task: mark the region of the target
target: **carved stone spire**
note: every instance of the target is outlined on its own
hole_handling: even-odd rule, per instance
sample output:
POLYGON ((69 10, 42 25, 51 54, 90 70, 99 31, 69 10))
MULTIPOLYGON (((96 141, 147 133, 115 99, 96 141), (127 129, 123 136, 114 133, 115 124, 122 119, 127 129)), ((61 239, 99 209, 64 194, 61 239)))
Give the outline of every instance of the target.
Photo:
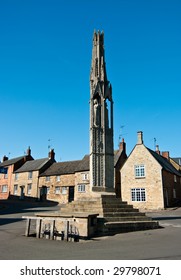
POLYGON ((107 78, 105 61, 104 46, 104 32, 94 32, 93 41, 92 57, 90 79, 90 175, 92 190, 95 191, 112 191, 114 184, 114 164, 113 141, 113 107, 112 92, 112 88, 107 78))

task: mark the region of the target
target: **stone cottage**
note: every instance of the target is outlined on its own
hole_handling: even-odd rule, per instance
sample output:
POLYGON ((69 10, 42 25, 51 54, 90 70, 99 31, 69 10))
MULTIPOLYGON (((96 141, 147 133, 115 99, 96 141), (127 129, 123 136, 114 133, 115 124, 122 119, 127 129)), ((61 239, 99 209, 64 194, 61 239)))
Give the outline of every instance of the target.
POLYGON ((168 157, 168 153, 163 152, 161 156, 160 151, 154 151, 148 148, 144 144, 142 131, 137 133, 138 138, 137 143, 130 154, 126 161, 121 169, 121 194, 122 200, 124 200, 131 204, 135 207, 141 209, 163 209, 166 207, 172 206, 180 200, 181 200, 181 174, 171 163, 168 157))

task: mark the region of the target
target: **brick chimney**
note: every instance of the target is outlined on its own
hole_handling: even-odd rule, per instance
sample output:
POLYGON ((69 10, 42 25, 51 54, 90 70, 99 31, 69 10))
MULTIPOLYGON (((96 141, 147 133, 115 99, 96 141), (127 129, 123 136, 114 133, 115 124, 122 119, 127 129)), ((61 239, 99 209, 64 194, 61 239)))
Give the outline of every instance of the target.
POLYGON ((139 145, 143 144, 143 133, 144 132, 140 131, 138 132, 137 133, 137 144, 139 145))
POLYGON ((30 146, 29 146, 26 153, 28 157, 29 156, 31 155, 31 151, 30 146))
POLYGON ((48 157, 53 160, 54 160, 55 156, 54 149, 51 149, 48 154, 48 157))
POLYGON ((162 156, 167 159, 169 159, 170 158, 169 153, 169 151, 164 151, 163 153, 162 151, 162 156))
POLYGON ((160 155, 159 145, 156 145, 156 149, 155 152, 160 155))
POLYGON ((122 140, 119 144, 119 150, 125 153, 126 153, 126 143, 124 142, 124 138, 122 138, 122 140))
POLYGON ((3 162, 9 159, 8 158, 8 157, 4 155, 2 161, 3 162))

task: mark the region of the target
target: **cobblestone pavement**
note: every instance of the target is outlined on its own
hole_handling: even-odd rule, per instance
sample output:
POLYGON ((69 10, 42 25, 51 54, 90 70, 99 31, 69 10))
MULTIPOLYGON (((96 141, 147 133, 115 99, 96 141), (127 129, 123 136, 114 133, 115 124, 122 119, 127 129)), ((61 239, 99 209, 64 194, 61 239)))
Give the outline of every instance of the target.
POLYGON ((155 260, 162 259, 176 259, 181 260, 181 244, 180 240, 181 232, 181 208, 174 208, 156 212, 150 212, 146 214, 159 221, 161 228, 153 230, 141 231, 119 234, 113 236, 109 236, 96 238, 86 241, 74 242, 58 241, 54 241, 43 239, 37 239, 33 237, 24 237, 25 227, 25 222, 22 218, 23 215, 32 215, 37 212, 44 211, 52 211, 60 209, 58 205, 51 203, 36 203, 14 202, 10 201, 8 202, 0 201, 0 260, 18 260, 22 259, 33 260, 87 260, 130 260, 151 259, 155 260))

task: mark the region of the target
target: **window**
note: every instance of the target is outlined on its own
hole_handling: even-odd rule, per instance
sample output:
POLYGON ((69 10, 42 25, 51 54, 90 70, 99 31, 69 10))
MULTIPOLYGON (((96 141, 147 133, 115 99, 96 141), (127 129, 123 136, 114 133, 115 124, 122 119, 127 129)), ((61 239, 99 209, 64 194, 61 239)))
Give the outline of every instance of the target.
POLYGON ((50 180, 50 176, 46 176, 46 182, 49 182, 50 180))
POLYGON ((60 194, 60 187, 55 187, 55 194, 60 194))
POLYGON ((90 174, 86 173, 81 174, 83 175, 83 180, 88 180, 89 179, 89 175, 90 174))
POLYGON ((50 187, 47 187, 47 194, 50 194, 50 187))
POLYGON ((146 201, 146 197, 145 190, 144 188, 137 189, 139 188, 134 188, 136 189, 131 189, 131 195, 132 201, 146 201))
POLYGON ((67 187, 62 187, 62 194, 65 194, 63 195, 67 194, 67 187))
POLYGON ((145 166, 143 165, 135 165, 135 177, 137 178, 141 178, 145 177, 145 166))
POLYGON ((177 182, 177 177, 178 176, 174 175, 174 182, 177 182))
POLYGON ((2 185, 2 193, 7 193, 8 191, 8 186, 6 185, 2 185))
POLYGON ((17 173, 15 173, 15 181, 18 180, 19 174, 17 173))
POLYGON ((12 194, 17 195, 18 193, 18 185, 14 185, 14 193, 12 194))
POLYGON ((57 175, 56 177, 56 181, 59 182, 60 182, 60 175, 57 175))
POLYGON ((78 185, 78 192, 85 192, 85 185, 81 184, 82 185, 78 185))
POLYGON ((8 173, 5 173, 4 175, 4 179, 7 179, 8 177, 8 173))
POLYGON ((177 197, 176 193, 176 189, 173 189, 173 198, 176 199, 177 197))
POLYGON ((33 172, 31 170, 28 174, 28 179, 31 180, 33 176, 33 172))
POLYGON ((32 184, 28 184, 27 187, 27 195, 31 195, 32 184))

